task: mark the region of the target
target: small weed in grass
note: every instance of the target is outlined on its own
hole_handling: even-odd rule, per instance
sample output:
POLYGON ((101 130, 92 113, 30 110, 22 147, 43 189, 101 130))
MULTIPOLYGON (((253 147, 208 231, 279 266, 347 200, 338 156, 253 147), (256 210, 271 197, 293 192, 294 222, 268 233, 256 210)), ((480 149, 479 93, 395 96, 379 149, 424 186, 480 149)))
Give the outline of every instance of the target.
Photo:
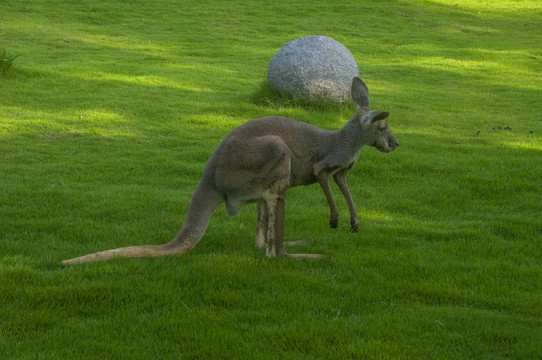
POLYGON ((0 48, 0 75, 2 75, 6 74, 11 67, 16 63, 13 61, 21 55, 16 55, 11 52, 9 52, 5 49, 4 48, 0 48))

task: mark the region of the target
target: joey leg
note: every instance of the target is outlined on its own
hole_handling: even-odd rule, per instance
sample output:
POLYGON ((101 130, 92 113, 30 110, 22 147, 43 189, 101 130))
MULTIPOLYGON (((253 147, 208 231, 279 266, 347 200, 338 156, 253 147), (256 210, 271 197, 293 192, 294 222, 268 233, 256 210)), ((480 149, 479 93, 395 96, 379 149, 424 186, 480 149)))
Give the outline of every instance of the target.
POLYGON ((257 237, 256 235, 255 247, 262 248, 266 246, 267 240, 268 224, 269 222, 267 205, 264 200, 257 204, 258 212, 257 237))
POLYGON ((285 209, 285 199, 284 195, 281 195, 266 201, 268 212, 268 221, 266 251, 266 256, 271 257, 278 256, 285 257, 286 255, 283 244, 284 231, 285 209))
POLYGON ((266 256, 269 257, 279 256, 284 257, 291 257, 296 259, 307 258, 319 259, 328 257, 326 255, 318 254, 287 254, 284 249, 284 245, 283 241, 284 235, 285 205, 285 196, 279 196, 276 198, 267 202, 268 206, 269 221, 268 228, 268 238, 266 256))
POLYGON ((310 242, 303 240, 298 240, 296 241, 284 242, 284 245, 287 246, 305 245, 306 245, 310 242))
POLYGON ((296 259, 301 259, 305 258, 316 259, 322 259, 327 258, 327 256, 323 254, 287 254, 287 256, 296 259))
POLYGON ((346 177, 346 171, 342 171, 334 174, 334 179, 344 196, 347 202, 350 214, 350 219, 351 229, 353 233, 357 232, 359 228, 358 215, 355 205, 347 184, 346 177))

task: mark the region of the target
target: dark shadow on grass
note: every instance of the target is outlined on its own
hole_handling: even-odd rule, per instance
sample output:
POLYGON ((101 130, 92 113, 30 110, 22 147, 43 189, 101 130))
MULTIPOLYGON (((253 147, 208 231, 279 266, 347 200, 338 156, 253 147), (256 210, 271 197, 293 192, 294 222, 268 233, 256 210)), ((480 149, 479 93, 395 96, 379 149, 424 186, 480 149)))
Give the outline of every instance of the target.
MULTIPOLYGON (((32 84, 18 84, 25 87, 23 97, 16 96, 2 100, 5 105, 34 110, 63 113, 59 120, 75 129, 91 124, 77 124, 75 119, 62 118, 67 113, 95 109, 122 115, 131 120, 125 124, 134 128, 134 137, 124 138, 116 137, 104 142, 101 136, 86 135, 86 139, 77 140, 84 143, 76 146, 66 141, 53 142, 47 138, 47 150, 54 149, 60 152, 59 169, 65 170, 48 176, 58 180, 72 175, 72 182, 101 186, 99 181, 126 186, 125 176, 116 174, 134 174, 132 167, 136 165, 137 185, 150 186, 151 173, 163 171, 161 178, 173 177, 191 178, 190 183, 196 184, 204 162, 212 151, 209 145, 201 146, 201 128, 192 124, 177 123, 178 133, 189 129, 183 134, 183 148, 206 148, 199 161, 203 164, 197 169, 180 169, 163 160, 159 165, 146 167, 140 164, 152 164, 156 157, 172 158, 182 151, 181 146, 160 137, 159 132, 172 132, 172 126, 166 130, 159 127, 161 119, 197 115, 202 117, 215 115, 225 110, 223 104, 236 97, 222 83, 218 92, 192 90, 173 86, 148 84, 101 77, 86 79, 78 76, 84 67, 71 66, 73 73, 64 73, 51 63, 51 71, 44 67, 25 68, 22 63, 9 79, 15 85, 15 80, 32 84), (70 173, 92 169, 106 173, 94 183, 84 176, 79 177, 70 173), (76 149, 89 157, 87 161, 76 164, 64 159, 76 156, 65 154, 76 149), (157 136, 160 140, 133 145, 141 138, 157 136), (143 127, 144 131, 135 131, 143 121, 151 122, 153 126, 143 127), (132 152, 142 155, 132 159, 132 152), (46 101, 31 100, 40 97, 46 101)), ((402 2, 386 4, 389 9, 389 24, 401 19, 403 29, 412 31, 416 36, 411 38, 383 25, 372 39, 370 34, 359 35, 358 27, 352 25, 352 49, 361 61, 363 56, 378 58, 383 56, 378 51, 390 51, 399 48, 398 53, 416 58, 441 57, 472 58, 481 62, 479 49, 498 51, 503 48, 524 50, 522 42, 501 44, 497 41, 509 30, 516 34, 520 31, 522 23, 519 16, 497 11, 491 14, 494 18, 479 20, 474 10, 434 4, 415 5, 402 2), (425 37, 426 31, 434 25, 437 18, 448 19, 436 37, 425 37), (433 45, 426 48, 407 49, 399 47, 416 43, 433 45), (463 36, 452 35, 457 29, 463 36), (367 43, 377 47, 367 50, 367 43)), ((375 109, 387 98, 392 103, 399 100, 417 107, 416 98, 424 94, 433 98, 421 102, 440 115, 450 112, 484 111, 471 103, 484 98, 491 99, 492 94, 508 94, 515 99, 539 97, 540 90, 505 85, 494 78, 482 75, 475 79, 469 74, 448 69, 433 69, 401 63, 365 64, 360 61, 360 69, 372 75, 376 81, 401 82, 400 87, 381 90, 379 96, 374 97, 375 109), (444 97, 455 107, 450 111, 441 104, 444 97), (466 105, 465 97, 473 99, 466 105), (453 93, 453 87, 462 90, 453 93)), ((157 66, 183 59, 195 68, 201 66, 210 71, 207 78, 213 78, 212 70, 232 68, 232 80, 237 70, 235 61, 220 63, 221 59, 207 57, 212 51, 181 54, 185 47, 178 45, 162 57, 105 43, 86 41, 76 38, 68 45, 61 39, 54 39, 58 50, 79 52, 83 55, 96 53, 109 55, 84 63, 98 73, 138 77, 147 70, 158 77, 176 76, 190 70, 166 70, 171 66, 157 66), (153 62, 154 66, 147 68, 127 59, 140 59, 153 62)), ((352 103, 341 104, 323 101, 313 102, 281 96, 263 79, 246 101, 261 106, 275 108, 299 108, 309 111, 354 112, 352 103)), ((457 145, 444 146, 447 155, 468 159, 470 151, 477 147, 463 140, 455 152, 449 149, 457 145)), ((407 162, 401 165, 403 171, 411 171, 414 177, 433 172, 429 159, 426 171, 422 171, 426 163, 407 162)), ((257 51, 267 51, 271 43, 261 42, 262 46, 244 47, 242 54, 256 57, 257 51)), ((418 141, 419 148, 427 146, 429 154, 436 136, 425 134, 426 142, 418 141)), ((509 112, 509 106, 494 100, 493 104, 487 104, 486 108, 509 112)), ((220 124, 221 129, 212 135, 208 129, 203 137, 216 136, 226 132, 231 127, 220 124)), ((56 161, 52 159, 41 161, 53 169, 56 161)), ((403 141, 401 151, 409 152, 409 145, 403 141)), ((539 154, 537 150, 513 149, 519 151, 539 154)), ((348 29, 338 28, 337 33, 347 33, 348 29)), ((194 160, 194 155, 187 152, 186 156, 194 160)), ((447 135, 444 140, 452 140, 453 135, 447 135)), ((20 157, 21 164, 29 162, 20 157)), ((32 148, 27 153, 34 156, 32 148)), ((503 71, 494 71, 495 76, 503 71)), ((392 60, 387 52, 384 56, 392 60)), ((15 143, 26 143, 24 139, 15 143)), ((38 172, 37 177, 45 176, 38 172)))

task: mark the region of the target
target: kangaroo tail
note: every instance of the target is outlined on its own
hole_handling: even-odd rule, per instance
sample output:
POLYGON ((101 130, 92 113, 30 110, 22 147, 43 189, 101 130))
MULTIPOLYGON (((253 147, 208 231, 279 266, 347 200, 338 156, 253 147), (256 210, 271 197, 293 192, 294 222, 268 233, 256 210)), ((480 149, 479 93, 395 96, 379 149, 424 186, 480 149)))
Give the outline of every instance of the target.
POLYGON ((212 214, 220 204, 224 201, 224 197, 208 179, 204 174, 191 200, 190 205, 185 220, 181 229, 175 238, 166 244, 158 245, 147 245, 124 247, 98 252, 67 260, 60 262, 64 265, 68 265, 87 262, 105 261, 115 257, 126 257, 130 258, 139 257, 153 257, 167 255, 182 255, 188 253, 202 237, 206 229, 212 214))

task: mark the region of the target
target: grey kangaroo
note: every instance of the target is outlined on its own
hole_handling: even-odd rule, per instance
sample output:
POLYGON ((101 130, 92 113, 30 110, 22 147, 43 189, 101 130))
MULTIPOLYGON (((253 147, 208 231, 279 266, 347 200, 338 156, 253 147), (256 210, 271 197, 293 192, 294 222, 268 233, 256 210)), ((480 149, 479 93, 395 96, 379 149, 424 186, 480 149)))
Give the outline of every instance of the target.
POLYGON ((184 223, 177 236, 168 243, 161 245, 147 245, 124 247, 95 253, 63 261, 67 264, 107 260, 114 257, 150 257, 174 254, 187 254, 203 236, 212 214, 221 203, 225 202, 228 215, 238 215, 246 204, 257 203, 258 219, 256 247, 266 247, 266 256, 271 257, 320 258, 326 256, 318 254, 287 254, 284 248, 285 197, 288 189, 295 186, 319 183, 327 199, 330 209, 329 223, 332 228, 337 227, 339 214, 330 189, 328 179, 332 176, 346 199, 350 213, 350 224, 353 232, 358 232, 358 214, 347 184, 346 175, 358 159, 361 148, 366 144, 384 152, 392 152, 399 144, 397 138, 393 135, 385 121, 390 113, 370 110, 368 89, 362 80, 356 77, 352 81, 351 94, 358 108, 354 115, 340 131, 330 131, 288 118, 275 116, 261 118, 249 121, 232 130, 217 147, 204 169, 200 182, 191 200, 184 223))

